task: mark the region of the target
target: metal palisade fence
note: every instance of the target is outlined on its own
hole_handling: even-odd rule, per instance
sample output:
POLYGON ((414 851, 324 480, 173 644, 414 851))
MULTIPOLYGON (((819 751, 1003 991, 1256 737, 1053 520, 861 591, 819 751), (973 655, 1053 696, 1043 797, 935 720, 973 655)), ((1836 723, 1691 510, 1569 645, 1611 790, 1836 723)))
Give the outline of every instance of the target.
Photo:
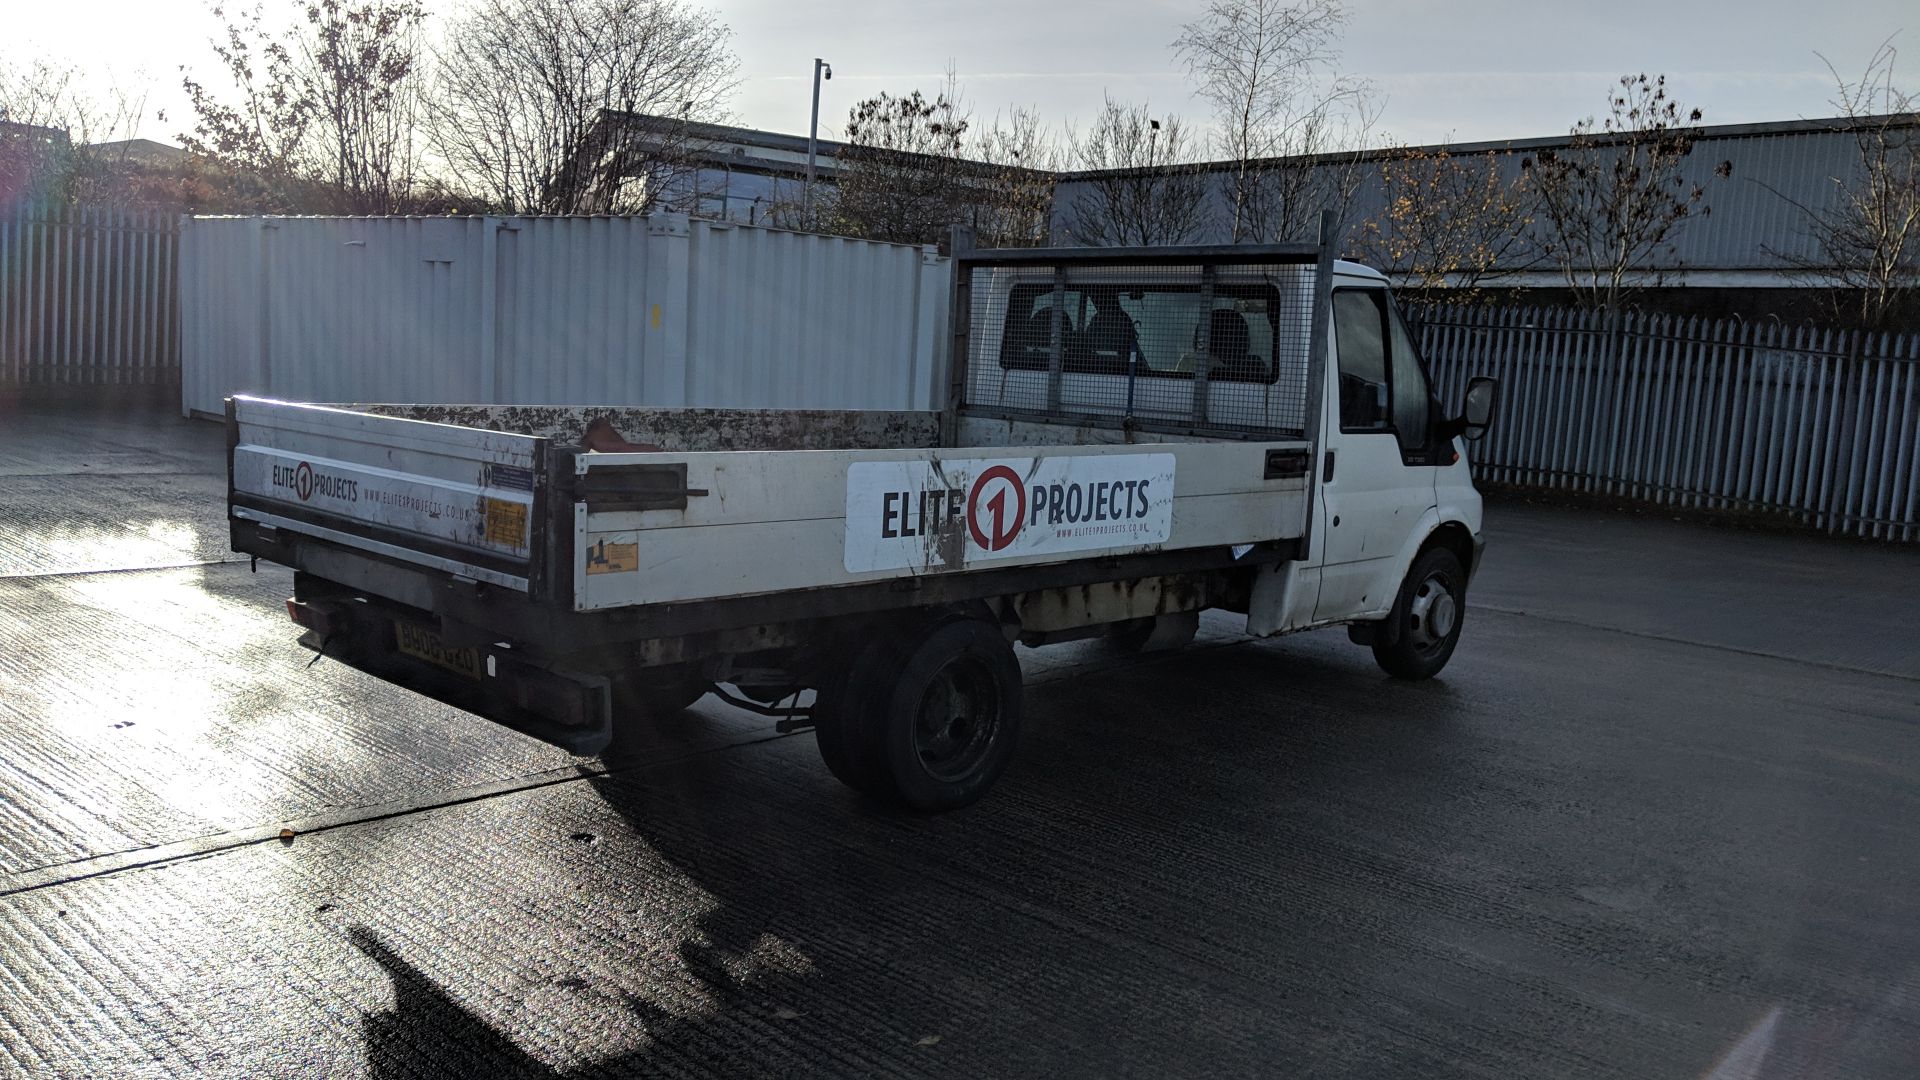
POLYGON ((0 388, 177 384, 180 370, 176 275, 179 227, 175 214, 116 210, 58 209, 0 212, 0 388))
POLYGON ((1833 533, 1910 542, 1920 539, 1920 335, 1841 331, 1756 322, 1561 309, 1435 305, 1412 311, 1441 401, 1458 402, 1469 377, 1488 374, 1501 380, 1499 414, 1492 432, 1471 450, 1476 477, 1489 483, 1565 490, 1684 507, 1778 516, 1833 533))

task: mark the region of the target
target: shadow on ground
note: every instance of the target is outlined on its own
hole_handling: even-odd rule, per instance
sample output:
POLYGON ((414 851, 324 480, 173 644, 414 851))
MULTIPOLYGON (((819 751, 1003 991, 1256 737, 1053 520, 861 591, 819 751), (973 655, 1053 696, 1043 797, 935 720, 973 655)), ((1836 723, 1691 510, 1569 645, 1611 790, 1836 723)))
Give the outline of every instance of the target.
MULTIPOLYGON (((495 1070, 514 1075, 678 1075, 1196 1076, 1233 1075, 1595 1076, 1700 1075, 1730 1060, 1743 1080, 1801 1075, 1911 1076, 1911 957, 1901 868, 1854 856, 1886 846, 1828 813, 1817 782, 1778 781, 1767 799, 1709 743, 1657 742, 1678 716, 1716 708, 1730 692, 1714 682, 1621 685, 1584 635, 1546 636, 1510 617, 1475 639, 1553 677, 1517 685, 1505 662, 1460 665, 1426 685, 1385 681, 1363 652, 1331 637, 1216 648, 1029 685, 1032 721, 1013 770, 982 805, 946 817, 903 817, 835 787, 801 735, 655 765, 630 760, 588 780, 599 800, 550 825, 583 830, 581 887, 630 919, 605 972, 571 968, 569 997, 538 1017, 438 991, 392 947, 364 944, 395 981, 395 1010, 367 1025, 375 1076, 424 1076, 495 1070), (1765 849, 1729 840, 1758 830, 1782 836, 1765 849), (1597 807, 1627 805, 1601 825, 1597 807), (467 1010, 483 1003, 496 1027, 467 1010)), ((672 720, 669 742, 694 742, 715 720, 697 710, 672 720)), ((1791 770, 1807 760, 1789 744, 1754 733, 1791 770)), ((543 970, 538 954, 513 957, 515 971, 543 970)))
MULTIPOLYGON (((589 780, 603 801, 643 843, 711 900, 678 940, 678 958, 697 993, 622 992, 646 1033, 643 1047, 569 1071, 569 1075, 688 1074, 1192 1075, 1268 1071, 1372 1037, 1432 1065, 1432 1053, 1324 987, 1329 971, 1354 979, 1377 962, 1354 947, 1374 944, 1353 902, 1398 873, 1360 833, 1446 815, 1455 702, 1445 683, 1396 688, 1418 719, 1350 707, 1385 685, 1366 664, 1340 667, 1275 649, 1215 649, 1029 688, 1036 716, 1018 766, 986 804, 944 817, 905 817, 822 782, 809 735, 777 742, 756 764, 740 753, 710 754, 661 769, 625 768, 589 780), (1245 708, 1244 693, 1278 678, 1299 687, 1302 707, 1263 715, 1245 708), (1339 824, 1388 802, 1390 814, 1339 824)), ((395 1009, 367 1021, 367 1049, 374 1076, 555 1075, 457 1003, 364 929, 354 939, 395 983, 395 1009)), ((670 722, 693 730, 711 722, 692 712, 670 722)))

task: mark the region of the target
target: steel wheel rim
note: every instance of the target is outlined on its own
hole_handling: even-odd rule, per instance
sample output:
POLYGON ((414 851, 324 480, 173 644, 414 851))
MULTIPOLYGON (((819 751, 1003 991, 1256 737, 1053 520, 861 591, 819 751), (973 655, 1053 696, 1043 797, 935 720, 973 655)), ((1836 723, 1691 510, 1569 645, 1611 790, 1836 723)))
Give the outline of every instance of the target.
POLYGON ((1441 647, 1458 625, 1458 604, 1451 591, 1447 578, 1442 573, 1434 573, 1425 578, 1416 589, 1409 605, 1408 634, 1415 648, 1429 653, 1441 647))
POLYGON ((979 660, 965 656, 946 665, 929 682, 914 713, 912 728, 913 749, 922 768, 934 779, 949 783, 962 782, 984 765, 1000 723, 997 683, 991 671, 979 660))

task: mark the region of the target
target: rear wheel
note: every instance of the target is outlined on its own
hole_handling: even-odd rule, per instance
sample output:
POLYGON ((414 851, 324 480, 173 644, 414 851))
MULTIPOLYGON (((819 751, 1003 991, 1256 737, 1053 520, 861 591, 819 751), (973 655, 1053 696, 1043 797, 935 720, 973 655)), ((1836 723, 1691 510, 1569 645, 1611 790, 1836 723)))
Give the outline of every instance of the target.
POLYGON ((1011 758, 1022 714, 1021 675, 1011 647, 998 625, 983 618, 953 617, 930 622, 903 634, 880 637, 861 649, 841 684, 822 691, 828 704, 817 717, 816 737, 829 769, 849 787, 926 812, 958 809, 974 802, 997 780, 1011 758))
POLYGON ((881 639, 875 639, 855 651, 851 662, 840 664, 817 690, 812 719, 818 752, 831 774, 847 787, 864 794, 884 795, 886 789, 877 763, 868 759, 854 743, 849 718, 860 713, 868 707, 861 698, 868 689, 889 645, 881 639))
POLYGON ((1426 679, 1438 673, 1448 662, 1456 646, 1463 622, 1466 576, 1457 557, 1445 548, 1432 548, 1416 559, 1402 586, 1387 620, 1373 629, 1372 648, 1377 664, 1391 676, 1410 679, 1426 679))

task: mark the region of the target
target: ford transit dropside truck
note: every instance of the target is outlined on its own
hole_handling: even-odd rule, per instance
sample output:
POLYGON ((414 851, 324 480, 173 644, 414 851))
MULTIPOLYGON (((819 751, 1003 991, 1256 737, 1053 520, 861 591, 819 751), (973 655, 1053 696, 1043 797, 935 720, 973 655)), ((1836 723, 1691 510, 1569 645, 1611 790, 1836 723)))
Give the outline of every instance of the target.
MULTIPOLYGON (((1457 413, 1441 407, 1384 278, 1319 244, 1135 249, 971 250, 960 237, 953 255, 952 338, 943 410, 894 412, 401 404, 302 405, 235 396, 227 402, 232 547, 296 571, 288 610, 309 648, 584 754, 605 749, 618 727, 685 707, 707 692, 814 733, 825 765, 851 788, 921 811, 947 810, 974 802, 1005 769, 1022 721, 1022 678, 1014 649, 1101 636, 1122 650, 1171 648, 1190 640, 1204 609, 1243 613, 1251 636, 1344 625, 1393 677, 1430 678, 1453 654, 1482 545, 1480 499, 1469 477, 1465 445, 1491 423, 1496 385, 1473 379, 1457 413)), ((829 371, 832 357, 792 356, 829 371)))

